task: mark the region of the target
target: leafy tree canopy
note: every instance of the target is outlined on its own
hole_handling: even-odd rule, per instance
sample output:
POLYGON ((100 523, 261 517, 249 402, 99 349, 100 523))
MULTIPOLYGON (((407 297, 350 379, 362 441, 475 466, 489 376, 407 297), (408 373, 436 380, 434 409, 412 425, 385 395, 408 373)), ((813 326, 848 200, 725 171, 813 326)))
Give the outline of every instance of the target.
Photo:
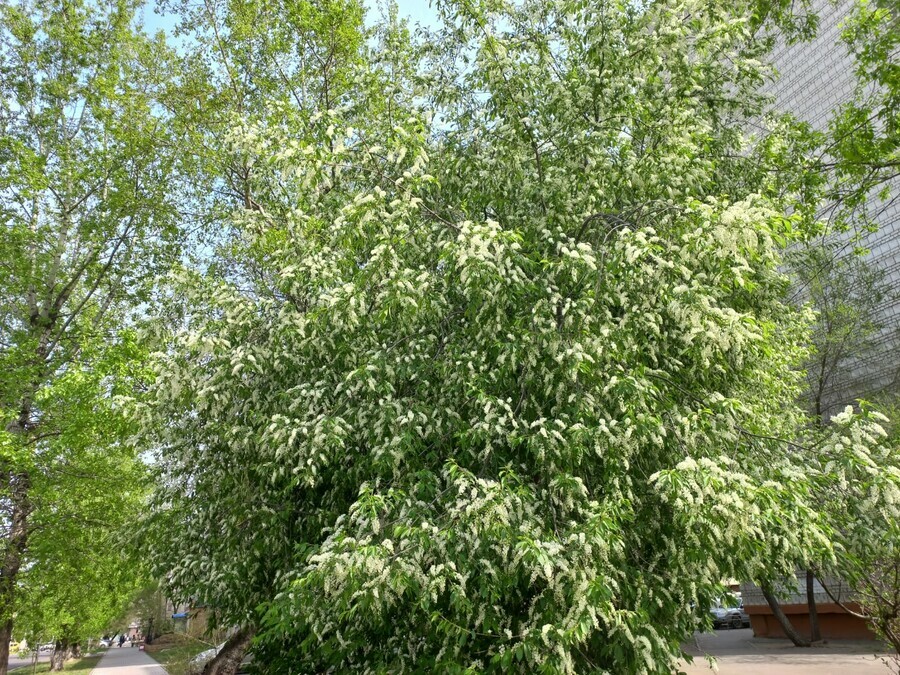
POLYGON ((253 199, 233 214, 229 273, 181 274, 185 324, 157 356, 151 397, 135 407, 139 443, 156 451, 161 481, 147 534, 155 543, 155 561, 174 593, 211 605, 221 622, 258 627, 257 649, 272 671, 300 670, 473 672, 518 667, 534 672, 671 672, 682 641, 702 621, 687 607, 709 605, 725 577, 761 579, 790 571, 799 560, 832 559, 830 530, 804 466, 816 436, 797 436, 807 420, 797 402, 810 315, 788 303, 780 250, 819 230, 804 208, 786 216, 801 197, 802 175, 791 171, 794 150, 810 140, 788 123, 758 142, 746 136, 745 120, 765 110, 757 88, 768 74, 759 8, 714 2, 627 4, 540 0, 520 2, 441 2, 444 25, 414 50, 384 53, 406 36, 404 25, 389 20, 380 47, 358 43, 364 58, 347 58, 348 99, 328 108, 271 104, 281 117, 231 115, 226 147, 254 168, 244 186, 253 199))
POLYGON ((106 536, 100 523, 116 524, 133 510, 145 485, 132 447, 122 444, 122 416, 113 399, 126 391, 144 354, 129 329, 153 294, 153 280, 177 254, 178 236, 171 187, 179 181, 179 171, 162 111, 155 102, 169 52, 163 41, 150 39, 135 26, 136 3, 68 0, 60 3, 30 2, 4 3, 0 9, 0 265, 5 280, 0 286, 0 673, 4 673, 14 614, 30 612, 39 594, 48 629, 64 625, 63 613, 85 624, 71 629, 79 635, 109 609, 87 608, 84 596, 102 589, 86 580, 99 571, 88 566, 106 536))

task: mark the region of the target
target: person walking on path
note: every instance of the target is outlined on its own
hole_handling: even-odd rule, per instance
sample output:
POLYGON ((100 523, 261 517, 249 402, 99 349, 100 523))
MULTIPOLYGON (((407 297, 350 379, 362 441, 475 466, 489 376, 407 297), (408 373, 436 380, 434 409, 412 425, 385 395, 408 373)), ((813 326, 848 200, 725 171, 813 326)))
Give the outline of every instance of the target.
POLYGON ((92 675, 168 675, 167 671, 145 652, 137 649, 121 650, 111 650, 107 650, 92 672, 92 675))

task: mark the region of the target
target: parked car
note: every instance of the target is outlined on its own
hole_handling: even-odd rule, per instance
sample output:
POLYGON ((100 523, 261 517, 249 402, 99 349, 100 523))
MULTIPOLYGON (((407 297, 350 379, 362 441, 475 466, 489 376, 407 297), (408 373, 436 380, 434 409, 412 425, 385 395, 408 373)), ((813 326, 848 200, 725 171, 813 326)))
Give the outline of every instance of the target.
POLYGON ((746 611, 745 612, 742 600, 737 607, 715 607, 710 610, 713 618, 713 627, 717 629, 727 627, 735 629, 751 626, 749 616, 746 611))
POLYGON ((115 638, 107 637, 102 637, 99 642, 99 646, 103 648, 108 648, 112 646, 115 638))
POLYGON ((713 628, 716 629, 722 628, 730 624, 729 609, 719 606, 718 607, 714 607, 709 610, 713 621, 713 628))
POLYGON ((38 652, 52 652, 55 647, 55 643, 51 642, 40 645, 38 648, 38 652))
POLYGON ((734 616, 732 618, 732 627, 734 628, 741 627, 746 628, 750 627, 750 618, 743 605, 743 600, 741 600, 738 606, 732 610, 734 616), (739 616, 740 620, 740 626, 735 625, 734 618, 739 616))

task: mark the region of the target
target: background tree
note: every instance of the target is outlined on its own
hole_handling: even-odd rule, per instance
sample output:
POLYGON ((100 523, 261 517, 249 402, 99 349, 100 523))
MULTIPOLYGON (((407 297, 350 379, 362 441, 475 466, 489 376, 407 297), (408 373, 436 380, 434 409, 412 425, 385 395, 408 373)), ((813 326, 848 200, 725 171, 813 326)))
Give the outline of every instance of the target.
POLYGON ((29 520, 29 536, 26 562, 17 579, 18 600, 16 607, 17 630, 41 634, 57 643, 52 660, 53 670, 61 670, 64 660, 75 655, 82 641, 100 634, 131 599, 140 576, 132 548, 126 544, 147 496, 146 469, 125 443, 124 417, 112 398, 122 391, 127 369, 142 357, 133 340, 125 340, 118 350, 107 348, 102 359, 92 360, 90 370, 70 370, 42 390, 38 399, 42 409, 60 406, 67 414, 56 426, 58 434, 48 441, 43 451, 54 454, 56 461, 33 474, 30 498, 34 508, 29 520))
MULTIPOLYGON (((801 131, 809 140, 799 187, 802 205, 822 221, 822 234, 792 254, 790 263, 797 277, 795 296, 812 304, 818 315, 811 338, 815 351, 808 363, 809 407, 818 424, 828 424, 833 413, 857 397, 882 397, 897 388, 897 367, 889 358, 874 368, 867 364, 879 342, 887 356, 897 336, 886 334, 888 319, 885 309, 896 297, 882 272, 866 261, 861 246, 897 198, 899 137, 897 124, 898 70, 894 55, 900 35, 896 29, 896 8, 887 3, 852 3, 840 38, 854 64, 856 91, 833 112, 827 126, 819 132, 801 131)), ((820 639, 817 619, 813 569, 806 569, 806 589, 812 640, 820 639)))
POLYGON ((112 511, 104 511, 111 520, 100 525, 85 526, 83 522, 74 521, 67 532, 53 531, 44 534, 54 537, 47 542, 48 551, 34 552, 44 542, 36 542, 37 536, 33 536, 29 549, 30 567, 21 574, 19 610, 16 615, 16 632, 28 636, 29 644, 40 644, 35 638, 55 642, 51 658, 51 670, 61 671, 66 660, 80 655, 82 647, 105 632, 113 621, 119 617, 135 591, 138 576, 134 559, 125 553, 128 549, 122 545, 121 537, 129 532, 135 511, 128 509, 119 514, 112 511), (118 526, 122 529, 109 532, 111 526, 118 526), (61 534, 70 534, 69 538, 61 538, 61 534))
POLYGON ((136 620, 140 625, 140 630, 147 644, 151 644, 157 635, 171 631, 172 618, 167 610, 168 605, 164 587, 159 578, 151 578, 145 581, 135 594, 134 599, 120 618, 126 625, 136 620))
MULTIPOLYGON (((885 272, 871 266, 846 238, 824 235, 793 252, 789 257, 789 264, 795 275, 795 296, 808 303, 816 310, 816 318, 810 338, 813 349, 807 364, 807 406, 816 424, 827 426, 837 409, 846 404, 854 393, 874 396, 896 387, 898 373, 886 372, 883 365, 875 376, 880 382, 862 381, 859 376, 861 364, 865 364, 877 342, 885 340, 885 321, 883 310, 885 303, 896 295, 887 282, 885 272), (856 373, 855 379, 850 381, 850 373, 856 373)), ((821 640, 816 610, 814 570, 819 564, 811 560, 806 569, 806 592, 810 621, 810 641, 821 640)), ((887 336, 888 344, 896 342, 897 336, 887 336)), ((781 626, 787 631, 789 622, 785 619, 781 626)), ((829 495, 826 499, 837 499, 837 495, 829 495)))
POLYGON ((851 614, 867 621, 875 634, 893 649, 893 666, 896 671, 900 656, 900 534, 894 503, 900 496, 896 481, 900 474, 900 445, 896 424, 890 425, 885 418, 863 405, 863 417, 870 422, 862 428, 853 424, 854 418, 849 408, 831 420, 842 443, 827 443, 818 455, 818 462, 813 466, 822 503, 833 531, 835 559, 823 562, 818 574, 829 597, 851 614), (839 576, 840 584, 835 587, 826 579, 829 574, 839 576), (865 446, 873 447, 873 453, 861 451, 865 446))
MULTIPOLYGON (((861 256, 847 250, 846 243, 831 241, 820 242, 798 250, 791 263, 797 277, 797 294, 807 300, 818 313, 811 339, 814 350, 807 366, 809 410, 819 424, 826 425, 837 409, 849 402, 840 398, 846 371, 853 369, 853 361, 864 360, 886 327, 881 312, 884 302, 896 294, 887 281, 884 271, 874 268, 861 256), (844 249, 843 255, 837 249, 844 249)), ((878 377, 892 381, 896 384, 897 374, 881 373, 878 377)), ((869 396, 877 396, 880 392, 867 386, 869 396)))
POLYGON ((0 290, 0 589, 0 673, 5 673, 13 614, 19 610, 20 574, 29 567, 30 544, 36 525, 62 533, 63 524, 53 525, 54 513, 67 514, 66 505, 91 489, 92 482, 109 479, 104 489, 131 490, 129 481, 120 486, 115 475, 97 476, 98 469, 116 471, 113 458, 129 451, 97 447, 96 442, 113 442, 113 436, 97 428, 105 424, 103 410, 122 366, 116 359, 131 357, 128 338, 120 333, 134 311, 149 298, 152 278, 176 252, 174 217, 169 190, 176 181, 171 145, 150 93, 163 80, 164 44, 149 40, 134 28, 135 2, 96 3, 70 0, 52 6, 41 2, 6 3, 0 9, 0 190, 2 194, 0 252, 5 281, 0 290))

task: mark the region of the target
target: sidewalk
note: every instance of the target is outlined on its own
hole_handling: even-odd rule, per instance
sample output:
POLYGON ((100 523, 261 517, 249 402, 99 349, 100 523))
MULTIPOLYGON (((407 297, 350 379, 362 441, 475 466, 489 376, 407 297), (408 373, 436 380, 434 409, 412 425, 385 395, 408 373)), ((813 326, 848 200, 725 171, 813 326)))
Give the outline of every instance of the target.
POLYGON ((90 675, 168 675, 167 671, 143 651, 135 647, 110 647, 90 675))
POLYGON ((682 664, 687 675, 714 675, 704 658, 707 654, 716 657, 719 675, 890 675, 890 670, 883 661, 884 646, 876 642, 866 641, 832 641, 809 648, 796 648, 787 640, 754 638, 751 629, 717 631, 696 635, 694 641, 683 646, 687 652, 694 655, 694 664, 682 664))

